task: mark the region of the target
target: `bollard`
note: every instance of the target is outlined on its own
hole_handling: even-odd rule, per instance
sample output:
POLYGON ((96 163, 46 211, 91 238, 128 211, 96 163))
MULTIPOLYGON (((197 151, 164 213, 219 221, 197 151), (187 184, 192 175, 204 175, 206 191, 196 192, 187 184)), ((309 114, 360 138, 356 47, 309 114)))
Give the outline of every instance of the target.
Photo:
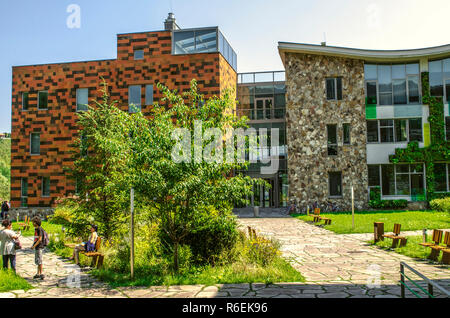
POLYGON ((379 241, 380 240, 384 240, 383 236, 384 232, 384 223, 380 222, 374 222, 374 241, 375 243, 379 241))
POLYGON ((254 217, 259 217, 259 206, 254 206, 254 217))

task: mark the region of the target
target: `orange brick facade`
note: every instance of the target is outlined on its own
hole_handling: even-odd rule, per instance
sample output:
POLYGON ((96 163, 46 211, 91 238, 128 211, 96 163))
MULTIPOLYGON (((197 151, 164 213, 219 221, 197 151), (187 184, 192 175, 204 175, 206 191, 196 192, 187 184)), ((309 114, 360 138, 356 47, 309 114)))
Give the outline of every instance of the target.
POLYGON ((178 55, 172 55, 172 32, 168 31, 122 34, 117 36, 117 59, 108 60, 13 67, 12 92, 11 172, 11 202, 13 209, 21 206, 21 178, 28 178, 27 207, 44 207, 53 206, 55 199, 74 194, 75 190, 74 181, 66 178, 64 168, 72 165, 70 146, 78 135, 76 108, 76 88, 89 88, 89 100, 99 98, 100 78, 104 78, 110 87, 111 100, 118 100, 121 109, 128 112, 128 86, 133 85, 142 85, 142 112, 147 115, 150 106, 145 106, 145 84, 154 85, 153 99, 157 103, 161 97, 155 86, 159 81, 173 90, 184 91, 189 89, 190 82, 193 78, 197 79, 200 92, 208 97, 221 94, 225 88, 235 89, 237 74, 220 53, 209 53, 178 55), (30 133, 40 133, 40 155, 30 155, 30 133), (38 91, 48 91, 48 107, 44 110, 38 109, 38 91), (42 197, 42 177, 50 177, 50 197, 42 197), (22 110, 22 93, 28 93, 28 110, 22 110), (134 60, 134 50, 144 50, 144 60, 134 60))

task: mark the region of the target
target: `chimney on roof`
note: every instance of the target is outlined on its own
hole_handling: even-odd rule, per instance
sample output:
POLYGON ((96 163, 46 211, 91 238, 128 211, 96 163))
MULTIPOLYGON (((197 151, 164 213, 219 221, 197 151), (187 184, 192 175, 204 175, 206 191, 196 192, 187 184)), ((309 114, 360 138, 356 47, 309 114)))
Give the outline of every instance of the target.
POLYGON ((175 17, 173 13, 169 13, 168 16, 164 22, 164 27, 166 31, 180 30, 179 29, 181 28, 177 25, 175 17))

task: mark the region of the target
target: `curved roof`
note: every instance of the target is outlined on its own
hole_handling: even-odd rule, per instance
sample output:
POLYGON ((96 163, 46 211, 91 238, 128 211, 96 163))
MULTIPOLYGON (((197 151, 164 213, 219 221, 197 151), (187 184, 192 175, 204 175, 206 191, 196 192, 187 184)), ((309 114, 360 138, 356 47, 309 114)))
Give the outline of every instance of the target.
POLYGON ((325 55, 350 58, 376 62, 416 61, 423 57, 431 59, 450 56, 450 44, 440 46, 425 48, 402 50, 372 50, 351 48, 320 45, 285 42, 279 42, 278 45, 279 52, 284 64, 284 53, 288 52, 310 54, 325 55))

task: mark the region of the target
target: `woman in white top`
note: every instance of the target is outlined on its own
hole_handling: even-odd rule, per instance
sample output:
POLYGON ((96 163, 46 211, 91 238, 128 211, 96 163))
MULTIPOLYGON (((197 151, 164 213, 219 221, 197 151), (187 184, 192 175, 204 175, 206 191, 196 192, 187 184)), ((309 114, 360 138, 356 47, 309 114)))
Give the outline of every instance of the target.
POLYGON ((12 225, 10 219, 2 220, 2 224, 4 228, 0 233, 0 251, 3 258, 3 268, 8 269, 8 263, 10 263, 12 270, 16 271, 16 257, 15 244, 14 240, 18 239, 19 237, 12 229, 12 225))

